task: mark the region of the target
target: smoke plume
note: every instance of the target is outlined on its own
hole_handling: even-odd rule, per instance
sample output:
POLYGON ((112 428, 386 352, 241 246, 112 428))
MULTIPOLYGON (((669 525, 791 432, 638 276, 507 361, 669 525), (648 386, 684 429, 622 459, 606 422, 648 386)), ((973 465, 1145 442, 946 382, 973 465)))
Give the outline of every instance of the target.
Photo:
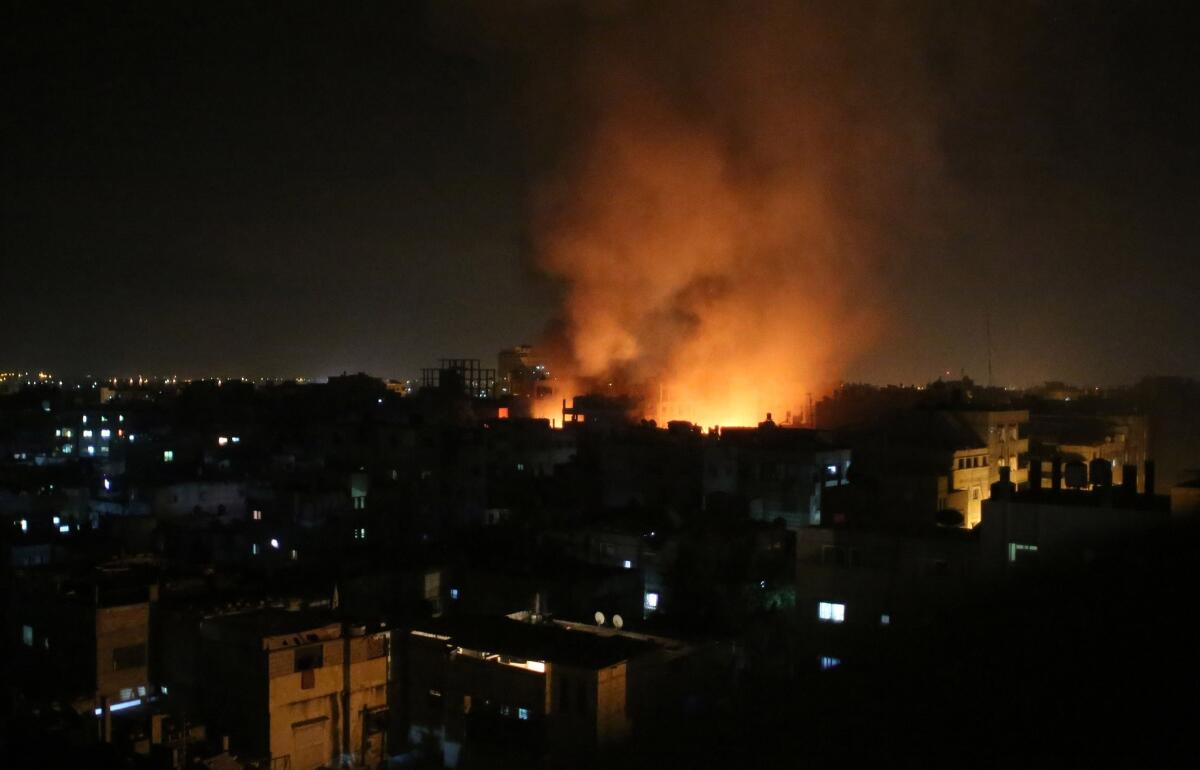
POLYGON ((847 12, 825 2, 802 8, 777 3, 655 4, 654 9, 615 3, 588 18, 572 80, 579 115, 564 156, 537 190, 534 227, 539 265, 565 283, 564 318, 572 368, 583 379, 650 385, 647 416, 712 424, 751 424, 769 411, 799 417, 808 398, 839 378, 847 364, 874 342, 886 319, 886 278, 894 269, 887 244, 904 229, 905 214, 934 192, 939 170, 919 50, 901 7, 884 5, 847 12))
POLYGON ((594 385, 641 386, 647 394, 645 416, 717 424, 753 424, 770 411, 799 418, 808 400, 838 380, 848 364, 879 340, 888 323, 888 279, 902 270, 914 212, 938 196, 941 177, 924 51, 913 5, 755 2, 530 3, 510 30, 521 40, 540 39, 527 133, 551 155, 534 186, 532 232, 538 265, 564 284, 562 315, 555 328, 565 336, 565 359, 554 368, 594 385))

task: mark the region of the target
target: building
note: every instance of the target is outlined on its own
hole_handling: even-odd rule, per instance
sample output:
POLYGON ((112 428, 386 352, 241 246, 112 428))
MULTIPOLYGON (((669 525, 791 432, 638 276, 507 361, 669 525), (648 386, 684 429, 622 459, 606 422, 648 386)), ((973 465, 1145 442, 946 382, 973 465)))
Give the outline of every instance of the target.
POLYGON ((765 521, 782 518, 790 529, 818 525, 822 522, 822 492, 827 488, 847 485, 851 459, 851 450, 833 444, 826 434, 810 430, 778 427, 768 419, 757 428, 722 428, 718 437, 706 436, 703 448, 703 499, 708 503, 715 494, 745 500, 752 518, 765 521))
MULTIPOLYGON (((622 743, 636 731, 638 724, 650 724, 686 682, 686 667, 693 648, 674 640, 623 631, 613 627, 569 623, 526 612, 506 616, 443 618, 413 628, 405 638, 402 679, 410 744, 437 743, 446 767, 454 767, 474 751, 498 747, 536 762, 547 756, 559 761, 589 755, 599 748, 622 743)), ((621 625, 616 617, 604 620, 621 625)))
POLYGON ((278 608, 267 608, 206 617, 199 623, 195 665, 194 709, 219 731, 231 737, 231 745, 242 757, 269 760, 271 767, 304 770, 344 764, 374 766, 386 756, 390 630, 342 623, 329 613, 316 610, 291 611, 278 608))
MULTIPOLYGON (((1166 524, 1172 517, 1170 496, 1154 494, 1153 463, 1147 463, 1146 493, 1138 493, 1137 466, 1126 466, 1121 486, 1083 483, 1076 488, 1063 488, 1063 476, 1056 461, 1049 490, 1042 488, 1040 476, 1035 467, 1030 490, 1018 491, 1004 478, 993 488, 993 498, 984 505, 980 551, 981 567, 993 576, 1007 575, 1035 566, 1058 568, 1078 566, 1086 562, 1094 548, 1133 533, 1144 532, 1166 524)), ((1100 468, 1108 468, 1107 461, 1099 460, 1100 468)))

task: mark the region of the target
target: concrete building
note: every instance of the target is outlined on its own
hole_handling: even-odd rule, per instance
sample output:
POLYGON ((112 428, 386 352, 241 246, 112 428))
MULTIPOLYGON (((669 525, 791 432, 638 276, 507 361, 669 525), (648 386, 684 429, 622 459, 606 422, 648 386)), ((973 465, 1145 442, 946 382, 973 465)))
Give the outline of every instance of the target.
POLYGON ((109 563, 80 580, 58 571, 31 573, 18 580, 10 594, 9 619, 9 649, 13 651, 7 678, 29 696, 66 701, 81 715, 99 717, 98 734, 107 739, 109 712, 137 707, 154 691, 149 672, 150 608, 158 589, 137 569, 109 563))
POLYGON ((268 608, 206 618, 199 626, 197 698, 199 712, 220 732, 231 736, 231 746, 244 757, 269 760, 271 767, 292 770, 312 770, 325 766, 373 766, 386 756, 390 631, 343 624, 327 613, 268 608))
POLYGON ((818 525, 822 522, 821 503, 823 489, 847 485, 852 453, 849 449, 835 446, 826 434, 810 430, 779 427, 769 420, 756 428, 723 428, 717 438, 706 436, 703 445, 703 500, 717 494, 745 499, 752 518, 765 521, 782 518, 790 529, 818 525))
MULTIPOLYGON (((1025 491, 1018 491, 1004 478, 993 488, 993 498, 984 505, 980 558, 982 568, 995 577, 1034 566, 1060 568, 1078 566, 1088 559, 1093 547, 1106 544, 1130 534, 1146 531, 1166 524, 1171 518, 1171 496, 1153 494, 1153 478, 1146 482, 1148 493, 1139 493, 1136 465, 1125 468, 1122 486, 1097 485, 1071 489, 1062 488, 1062 474, 1055 470, 1050 489, 1042 489, 1040 483, 1025 491)), ((1041 482, 1035 471, 1034 481, 1041 482)))
POLYGON ((650 722, 686 679, 683 673, 693 649, 678 641, 602 627, 557 621, 523 611, 506 617, 443 618, 412 629, 405 639, 403 686, 405 693, 404 716, 409 726, 409 743, 437 742, 446 767, 455 767, 473 751, 499 747, 536 763, 547 757, 562 762, 626 740, 640 722, 650 722))
POLYGON ((1028 432, 1030 416, 1028 410, 996 409, 954 411, 954 415, 974 432, 988 449, 990 484, 999 481, 1001 468, 1009 468, 1011 482, 1019 486, 1027 483, 1029 442, 1028 432))

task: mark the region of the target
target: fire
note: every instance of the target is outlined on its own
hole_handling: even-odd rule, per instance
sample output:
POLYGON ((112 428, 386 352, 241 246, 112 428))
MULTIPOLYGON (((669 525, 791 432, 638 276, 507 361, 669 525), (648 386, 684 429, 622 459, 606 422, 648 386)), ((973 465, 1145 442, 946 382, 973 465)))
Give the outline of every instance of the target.
POLYGON ((687 420, 702 425, 754 425, 771 412, 777 422, 806 420, 810 402, 846 373, 847 367, 877 339, 893 242, 919 202, 913 194, 939 168, 935 137, 922 122, 921 77, 904 34, 904 15, 865 30, 857 13, 770 5, 761 13, 747 13, 738 5, 697 14, 693 4, 682 3, 661 15, 623 6, 582 46, 579 91, 586 108, 571 150, 535 194, 533 230, 539 265, 565 286, 560 322, 566 350, 556 369, 604 394, 609 381, 640 396, 642 418, 687 420), (905 100, 896 99, 896 82, 906 83, 905 100), (863 61, 875 62, 870 69, 854 70, 863 61))

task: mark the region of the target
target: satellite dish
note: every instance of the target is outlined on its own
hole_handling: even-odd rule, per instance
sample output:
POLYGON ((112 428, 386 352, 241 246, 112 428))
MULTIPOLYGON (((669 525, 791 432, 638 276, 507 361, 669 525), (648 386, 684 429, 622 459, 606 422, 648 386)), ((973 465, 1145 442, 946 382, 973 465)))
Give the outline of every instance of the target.
POLYGON ((604 625, 606 619, 604 613, 600 611, 596 611, 594 615, 595 622, 599 625, 604 625))
POLYGON ((613 626, 619 630, 619 629, 623 628, 624 623, 623 618, 619 615, 614 615, 612 619, 613 626))

